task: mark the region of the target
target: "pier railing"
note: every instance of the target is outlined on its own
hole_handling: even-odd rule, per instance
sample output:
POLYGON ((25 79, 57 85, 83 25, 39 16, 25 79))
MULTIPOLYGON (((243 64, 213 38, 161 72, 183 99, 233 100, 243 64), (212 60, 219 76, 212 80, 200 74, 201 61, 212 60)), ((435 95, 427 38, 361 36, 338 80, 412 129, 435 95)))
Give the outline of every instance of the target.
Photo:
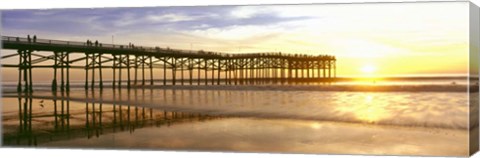
POLYGON ((57 40, 47 39, 37 39, 21 37, 6 36, 2 36, 2 42, 32 44, 36 44, 51 45, 73 47, 99 47, 105 49, 116 49, 135 50, 139 50, 152 53, 166 51, 173 51, 179 53, 188 54, 192 54, 213 55, 223 57, 247 57, 254 56, 275 57, 310 58, 334 58, 334 56, 326 55, 321 55, 313 56, 315 55, 297 54, 293 54, 277 52, 267 52, 247 53, 235 54, 219 52, 214 51, 194 50, 174 49, 167 47, 162 47, 156 46, 156 47, 128 45, 116 44, 98 43, 96 46, 94 41, 90 45, 86 42, 70 41, 57 40))

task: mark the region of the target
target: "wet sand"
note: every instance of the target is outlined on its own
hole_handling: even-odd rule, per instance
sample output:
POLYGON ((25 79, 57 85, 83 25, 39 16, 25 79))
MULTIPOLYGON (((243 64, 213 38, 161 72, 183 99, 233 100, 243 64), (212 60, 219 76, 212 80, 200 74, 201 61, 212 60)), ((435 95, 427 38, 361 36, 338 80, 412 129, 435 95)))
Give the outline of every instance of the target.
MULTIPOLYGON (((102 103, 101 118, 98 114, 100 106, 97 102, 93 111, 91 102, 88 106, 90 113, 86 115, 86 102, 69 101, 71 117, 69 129, 62 128, 51 115, 53 108, 51 101, 44 100, 43 108, 38 104, 44 99, 32 99, 32 112, 34 116, 43 116, 32 118, 32 127, 30 133, 20 132, 18 106, 4 106, 3 110, 4 140, 6 146, 29 146, 63 148, 89 148, 153 150, 183 150, 206 151, 251 152, 300 153, 325 154, 363 154, 386 155, 414 155, 437 156, 466 156, 468 152, 468 131, 461 129, 455 129, 395 126, 396 125, 380 125, 365 123, 351 123, 327 121, 318 121, 291 119, 215 116, 204 116, 182 113, 175 119, 173 113, 168 113, 164 116, 164 111, 157 109, 150 110, 130 105, 130 112, 126 112, 128 106, 122 106, 123 118, 120 117, 118 104, 115 111, 112 104, 102 103), (120 120, 124 120, 123 125, 119 125, 120 120), (55 129, 55 123, 60 127, 55 129), (90 120, 86 124, 87 116, 90 120), (97 114, 96 118, 91 114, 97 114), (97 124, 93 123, 94 119, 97 124)), ((18 98, 2 98, 3 105, 17 105, 18 98)), ((61 102, 57 100, 57 109, 60 109, 61 102)))
POLYGON ((173 125, 167 128, 161 128, 151 127, 139 129, 132 133, 124 132, 108 134, 97 138, 82 138, 46 143, 42 145, 46 147, 115 148, 129 149, 170 150, 220 151, 249 152, 301 153, 344 154, 404 155, 454 156, 466 156, 468 150, 467 131, 458 130, 411 128, 343 123, 278 119, 232 118, 225 118, 216 120, 173 125))

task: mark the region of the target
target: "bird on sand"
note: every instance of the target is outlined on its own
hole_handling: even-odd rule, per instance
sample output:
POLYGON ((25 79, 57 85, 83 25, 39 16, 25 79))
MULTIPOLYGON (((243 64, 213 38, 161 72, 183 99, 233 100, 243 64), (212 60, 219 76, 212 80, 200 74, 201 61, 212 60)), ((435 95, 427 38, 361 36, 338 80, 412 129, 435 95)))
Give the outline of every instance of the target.
POLYGON ((44 104, 44 100, 41 100, 40 102, 40 106, 43 108, 44 107, 43 102, 44 104))

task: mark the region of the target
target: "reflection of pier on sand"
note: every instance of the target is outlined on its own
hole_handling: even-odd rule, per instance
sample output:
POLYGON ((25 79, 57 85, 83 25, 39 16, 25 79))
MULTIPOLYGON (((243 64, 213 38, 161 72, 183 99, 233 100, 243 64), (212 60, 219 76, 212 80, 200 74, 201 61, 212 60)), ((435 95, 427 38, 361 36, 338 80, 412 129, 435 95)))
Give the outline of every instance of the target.
MULTIPOLYGON (((36 97, 30 94, 20 95, 16 97, 5 98, 4 104, 12 104, 17 101, 18 106, 7 105, 3 113, 3 141, 4 145, 22 145, 35 146, 42 143, 55 141, 66 140, 85 137, 89 138, 94 137, 99 137, 104 134, 129 131, 131 134, 135 129, 147 127, 157 127, 170 126, 181 123, 209 120, 221 117, 195 113, 188 113, 177 111, 170 111, 134 106, 127 104, 107 104, 97 100, 87 98, 85 102, 71 101, 68 92, 63 92, 60 94, 53 93, 50 99, 40 97, 36 97)), ((87 92, 85 96, 94 95, 87 92)))

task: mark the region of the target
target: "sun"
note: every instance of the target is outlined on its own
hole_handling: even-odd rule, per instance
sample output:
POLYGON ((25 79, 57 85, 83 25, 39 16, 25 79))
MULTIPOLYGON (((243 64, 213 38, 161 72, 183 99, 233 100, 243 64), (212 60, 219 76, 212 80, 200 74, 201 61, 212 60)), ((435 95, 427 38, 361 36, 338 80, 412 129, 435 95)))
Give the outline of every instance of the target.
POLYGON ((362 67, 361 68, 360 70, 364 73, 367 74, 372 74, 376 72, 377 68, 375 66, 371 65, 366 65, 362 67))

